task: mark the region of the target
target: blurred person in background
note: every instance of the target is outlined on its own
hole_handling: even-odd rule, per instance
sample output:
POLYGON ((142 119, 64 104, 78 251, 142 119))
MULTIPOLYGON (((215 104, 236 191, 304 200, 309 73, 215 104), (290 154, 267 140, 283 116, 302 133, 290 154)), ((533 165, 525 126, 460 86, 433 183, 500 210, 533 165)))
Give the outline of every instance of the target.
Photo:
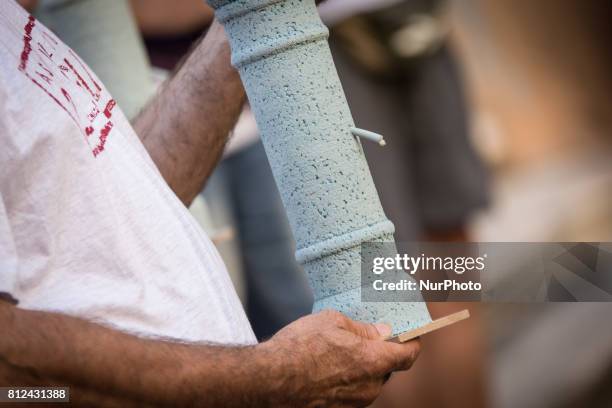
MULTIPOLYGON (((510 2, 502 0, 471 0, 452 3, 453 36, 471 88, 476 141, 494 174, 491 208, 477 217, 470 230, 477 241, 526 242, 578 242, 574 249, 565 255, 564 261, 570 263, 588 279, 593 279, 593 265, 609 265, 612 253, 597 249, 597 242, 612 242, 612 55, 609 43, 611 33, 609 1, 551 0, 510 2)), ((612 406, 612 304, 608 302, 576 302, 569 303, 489 304, 487 334, 491 339, 491 393, 494 406, 502 408, 560 408, 579 407, 600 408, 612 406)), ((577 296, 586 289, 570 267, 565 275, 548 277, 557 291, 577 296)), ((523 278, 529 259, 519 258, 508 264, 508 284, 523 278)))

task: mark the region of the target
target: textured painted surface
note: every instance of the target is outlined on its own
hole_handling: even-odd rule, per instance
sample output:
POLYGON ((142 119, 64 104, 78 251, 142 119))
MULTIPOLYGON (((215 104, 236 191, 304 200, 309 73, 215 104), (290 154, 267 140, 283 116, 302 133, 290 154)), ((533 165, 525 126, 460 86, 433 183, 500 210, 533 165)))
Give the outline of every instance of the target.
MULTIPOLYGON (((232 50, 232 62, 239 70, 260 130, 266 151, 288 215, 297 245, 296 258, 303 265, 315 293, 314 311, 329 308, 337 309, 358 320, 390 322, 396 333, 421 326, 432 321, 421 298, 407 298, 406 302, 366 303, 360 301, 361 262, 360 243, 367 241, 393 242, 394 226, 385 217, 359 142, 350 132, 354 125, 327 43, 328 29, 321 23, 313 0, 210 0, 230 39, 232 50)), ((390 251, 380 256, 394 256, 394 251, 390 251)))

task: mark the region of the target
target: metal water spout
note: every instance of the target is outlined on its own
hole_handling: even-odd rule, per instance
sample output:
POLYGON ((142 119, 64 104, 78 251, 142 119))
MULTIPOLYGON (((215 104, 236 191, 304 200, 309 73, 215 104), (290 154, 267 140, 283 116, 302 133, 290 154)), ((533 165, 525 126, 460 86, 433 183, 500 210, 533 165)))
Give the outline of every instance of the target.
MULTIPOLYGON (((296 258, 307 274, 315 295, 314 311, 329 308, 338 310, 357 320, 392 323, 394 334, 426 325, 431 319, 419 292, 413 292, 401 302, 361 302, 361 244, 368 241, 393 242, 394 225, 384 215, 359 139, 352 135, 355 126, 333 62, 327 41, 328 31, 319 18, 314 0, 207 0, 216 11, 216 17, 224 25, 232 50, 232 63, 239 71, 258 125, 276 182, 279 188, 297 244, 296 258)), ((394 257, 396 250, 394 244, 380 246, 380 256, 394 257)))

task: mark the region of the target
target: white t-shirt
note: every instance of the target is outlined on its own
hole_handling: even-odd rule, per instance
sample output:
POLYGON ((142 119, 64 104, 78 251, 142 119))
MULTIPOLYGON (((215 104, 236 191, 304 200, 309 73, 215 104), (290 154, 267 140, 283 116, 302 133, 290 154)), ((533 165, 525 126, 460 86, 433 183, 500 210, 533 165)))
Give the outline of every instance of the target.
POLYGON ((60 312, 108 324, 126 331, 193 341, 208 341, 229 344, 252 344, 255 337, 217 251, 188 211, 166 184, 122 112, 99 80, 75 53, 13 1, 2 0, 0 4, 0 291, 11 294, 22 308, 60 312))

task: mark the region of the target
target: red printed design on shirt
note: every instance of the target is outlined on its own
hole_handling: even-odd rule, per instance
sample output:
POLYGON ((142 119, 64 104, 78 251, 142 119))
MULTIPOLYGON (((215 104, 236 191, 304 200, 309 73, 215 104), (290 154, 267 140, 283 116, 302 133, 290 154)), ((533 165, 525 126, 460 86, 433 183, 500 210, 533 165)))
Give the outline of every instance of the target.
POLYGON ((81 131, 95 158, 104 150, 107 139, 113 127, 112 116, 112 111, 116 104, 105 89, 100 86, 85 64, 72 50, 62 43, 33 17, 29 16, 24 28, 23 47, 18 68, 35 84, 39 87, 57 104, 64 110, 81 131))

